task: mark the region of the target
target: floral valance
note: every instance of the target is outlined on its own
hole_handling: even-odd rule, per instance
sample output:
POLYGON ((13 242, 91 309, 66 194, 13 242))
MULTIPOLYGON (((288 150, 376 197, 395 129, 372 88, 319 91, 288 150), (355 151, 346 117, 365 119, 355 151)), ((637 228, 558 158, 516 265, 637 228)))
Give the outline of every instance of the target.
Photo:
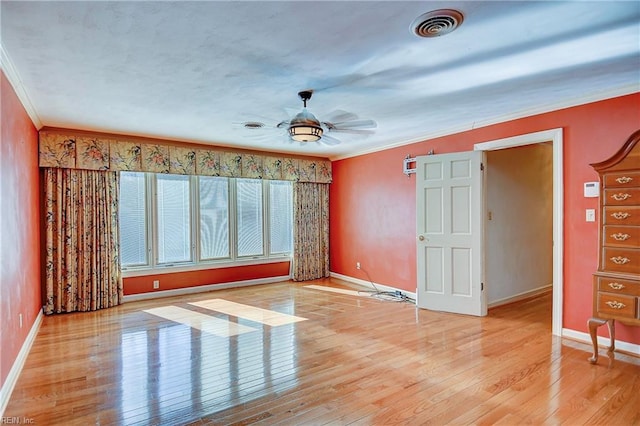
POLYGON ((259 154, 233 151, 222 149, 212 149, 146 142, 132 141, 99 136, 76 135, 60 131, 42 130, 39 136, 39 167, 69 168, 93 170, 129 171, 214 176, 254 178, 306 182, 330 183, 332 179, 331 162, 327 159, 301 159, 273 154, 259 154))

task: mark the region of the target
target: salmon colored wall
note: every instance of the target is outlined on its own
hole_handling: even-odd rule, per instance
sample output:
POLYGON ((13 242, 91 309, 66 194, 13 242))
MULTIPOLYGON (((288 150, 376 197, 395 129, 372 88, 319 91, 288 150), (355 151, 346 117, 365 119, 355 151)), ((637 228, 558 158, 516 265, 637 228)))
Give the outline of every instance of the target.
MULTIPOLYGON (((640 128, 640 93, 629 95, 511 121, 374 153, 333 162, 333 181, 330 191, 330 267, 332 272, 365 280, 369 279, 364 271, 368 272, 371 281, 412 292, 416 291, 416 253, 415 236, 416 230, 415 177, 407 178, 402 172, 402 160, 407 155, 423 155, 433 149, 437 154, 472 150, 473 144, 556 128, 563 128, 564 150, 564 312, 563 327, 587 333, 586 322, 591 315, 592 299, 592 274, 597 268, 598 223, 586 223, 585 209, 598 207, 598 198, 583 198, 583 182, 597 181, 597 175, 588 164, 605 160, 617 151, 632 133, 640 128), (360 261, 363 271, 356 270, 356 261, 360 261)), ((640 345, 640 328, 621 326, 616 329, 618 339, 640 345)))
POLYGON ((37 148, 38 144, 38 133, 4 73, 0 73, 1 130, 0 151, 0 325, 0 386, 4 384, 22 346, 42 307, 40 274, 41 270, 40 256, 39 177, 37 148), (23 323, 21 328, 18 315, 22 314, 23 323))
POLYGON ((230 267, 204 270, 134 277, 124 278, 123 282, 124 294, 128 295, 158 291, 178 289, 213 284, 219 284, 240 281, 275 277, 288 276, 290 263, 284 262, 256 265, 230 267), (160 288, 156 290, 153 289, 153 280, 159 280, 160 288))

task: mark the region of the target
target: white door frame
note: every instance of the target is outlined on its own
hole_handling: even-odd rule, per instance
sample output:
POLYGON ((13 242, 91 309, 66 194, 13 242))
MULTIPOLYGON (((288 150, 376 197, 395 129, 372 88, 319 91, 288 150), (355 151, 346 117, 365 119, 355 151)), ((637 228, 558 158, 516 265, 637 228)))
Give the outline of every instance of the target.
POLYGON ((563 128, 557 128, 548 130, 480 143, 474 145, 474 151, 488 151, 546 142, 552 142, 553 148, 553 281, 552 292, 553 296, 552 319, 552 335, 562 336, 563 302, 563 178, 563 128))

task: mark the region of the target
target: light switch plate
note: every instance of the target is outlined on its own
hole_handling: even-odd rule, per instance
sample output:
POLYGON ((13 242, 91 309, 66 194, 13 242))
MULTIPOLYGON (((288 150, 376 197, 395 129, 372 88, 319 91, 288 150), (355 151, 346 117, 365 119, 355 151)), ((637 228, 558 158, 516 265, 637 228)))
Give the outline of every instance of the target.
POLYGON ((595 209, 586 209, 586 221, 589 222, 595 222, 595 209))

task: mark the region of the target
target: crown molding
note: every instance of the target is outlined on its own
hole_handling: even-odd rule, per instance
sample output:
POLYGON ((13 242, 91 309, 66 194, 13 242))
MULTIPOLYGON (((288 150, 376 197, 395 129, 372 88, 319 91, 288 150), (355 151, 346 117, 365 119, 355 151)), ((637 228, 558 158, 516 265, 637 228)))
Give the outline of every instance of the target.
POLYGON ((0 67, 4 73, 35 127, 39 130, 43 127, 43 125, 32 102, 31 102, 17 71, 13 63, 3 45, 0 42, 0 67))
POLYGON ((454 126, 442 131, 424 135, 418 138, 414 138, 348 154, 333 156, 328 157, 332 161, 336 161, 368 154, 417 143, 476 129, 515 120, 587 104, 623 96, 640 93, 640 85, 635 83, 626 86, 602 92, 587 95, 542 106, 539 106, 508 114, 489 120, 476 122, 471 125, 454 126))

